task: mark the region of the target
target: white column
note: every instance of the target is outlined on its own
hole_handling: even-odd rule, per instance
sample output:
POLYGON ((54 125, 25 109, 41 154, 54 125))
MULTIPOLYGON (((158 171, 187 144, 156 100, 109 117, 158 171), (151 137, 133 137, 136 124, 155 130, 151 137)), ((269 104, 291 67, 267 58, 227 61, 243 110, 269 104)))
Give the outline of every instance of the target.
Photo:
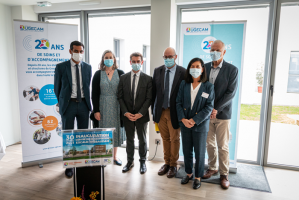
MULTIPOLYGON (((171 47, 175 48, 176 44, 175 45, 176 37, 176 15, 177 7, 174 0, 151 0, 151 27, 150 62, 150 74, 153 75, 154 69, 164 64, 164 61, 162 57, 164 51, 167 47, 171 47)), ((154 160, 159 161, 164 161, 163 147, 162 140, 161 136, 155 132, 155 127, 151 117, 151 121, 149 124, 149 160, 155 155, 156 146, 155 139, 161 139, 161 145, 159 145, 157 151, 156 156, 154 160)))

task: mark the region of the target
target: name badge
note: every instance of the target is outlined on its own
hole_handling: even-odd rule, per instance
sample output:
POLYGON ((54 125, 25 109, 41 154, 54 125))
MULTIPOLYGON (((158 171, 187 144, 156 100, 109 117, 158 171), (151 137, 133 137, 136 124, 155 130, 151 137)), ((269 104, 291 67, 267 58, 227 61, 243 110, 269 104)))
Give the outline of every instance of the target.
POLYGON ((204 92, 202 93, 202 97, 206 98, 210 97, 208 96, 210 95, 204 92))

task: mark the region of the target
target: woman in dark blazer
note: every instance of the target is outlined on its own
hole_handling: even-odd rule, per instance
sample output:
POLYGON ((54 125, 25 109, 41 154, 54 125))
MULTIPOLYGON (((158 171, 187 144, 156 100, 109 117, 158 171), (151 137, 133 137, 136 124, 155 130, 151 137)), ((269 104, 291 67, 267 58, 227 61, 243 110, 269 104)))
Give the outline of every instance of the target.
POLYGON ((201 178, 204 173, 205 155, 207 134, 209 130, 209 125, 210 117, 214 104, 214 86, 207 81, 207 76, 205 67, 203 61, 199 58, 193 58, 189 64, 185 76, 185 80, 182 81, 180 87, 176 101, 178 118, 181 129, 182 142, 185 168, 187 175, 182 179, 181 184, 187 184, 194 176, 193 188, 198 189, 201 185, 201 178), (193 164, 193 147, 195 154, 195 176, 192 174, 193 164))
POLYGON ((125 73, 121 70, 117 69, 118 67, 116 61, 115 55, 109 50, 107 50, 103 53, 101 62, 99 65, 100 70, 97 71, 94 76, 92 82, 92 98, 94 117, 98 122, 98 128, 115 128, 113 135, 114 159, 114 163, 117 165, 122 165, 121 160, 117 158, 117 147, 121 146, 121 145, 125 139, 124 128, 122 128, 120 108, 119 102, 117 98, 120 76, 125 73))

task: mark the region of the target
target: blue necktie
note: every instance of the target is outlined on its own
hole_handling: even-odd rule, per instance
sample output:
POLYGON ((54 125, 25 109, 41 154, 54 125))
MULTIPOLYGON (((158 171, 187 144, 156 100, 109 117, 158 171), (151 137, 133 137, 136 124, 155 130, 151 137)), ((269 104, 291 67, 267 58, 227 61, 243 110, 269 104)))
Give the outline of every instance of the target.
POLYGON ((82 101, 81 94, 80 78, 79 73, 79 68, 77 63, 76 68, 76 74, 77 88, 77 102, 81 102, 82 101))
POLYGON ((169 96, 169 74, 170 70, 167 70, 166 78, 165 83, 164 98, 163 104, 163 108, 166 109, 168 108, 169 96))

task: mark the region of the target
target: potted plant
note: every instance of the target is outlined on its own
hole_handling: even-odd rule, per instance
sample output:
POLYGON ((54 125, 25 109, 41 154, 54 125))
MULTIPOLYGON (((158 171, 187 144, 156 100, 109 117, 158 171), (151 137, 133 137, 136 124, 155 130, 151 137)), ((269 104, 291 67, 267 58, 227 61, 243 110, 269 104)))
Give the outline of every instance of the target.
POLYGON ((262 64, 261 67, 257 68, 256 77, 257 82, 258 86, 258 93, 262 93, 263 80, 264 72, 264 64, 262 64))

